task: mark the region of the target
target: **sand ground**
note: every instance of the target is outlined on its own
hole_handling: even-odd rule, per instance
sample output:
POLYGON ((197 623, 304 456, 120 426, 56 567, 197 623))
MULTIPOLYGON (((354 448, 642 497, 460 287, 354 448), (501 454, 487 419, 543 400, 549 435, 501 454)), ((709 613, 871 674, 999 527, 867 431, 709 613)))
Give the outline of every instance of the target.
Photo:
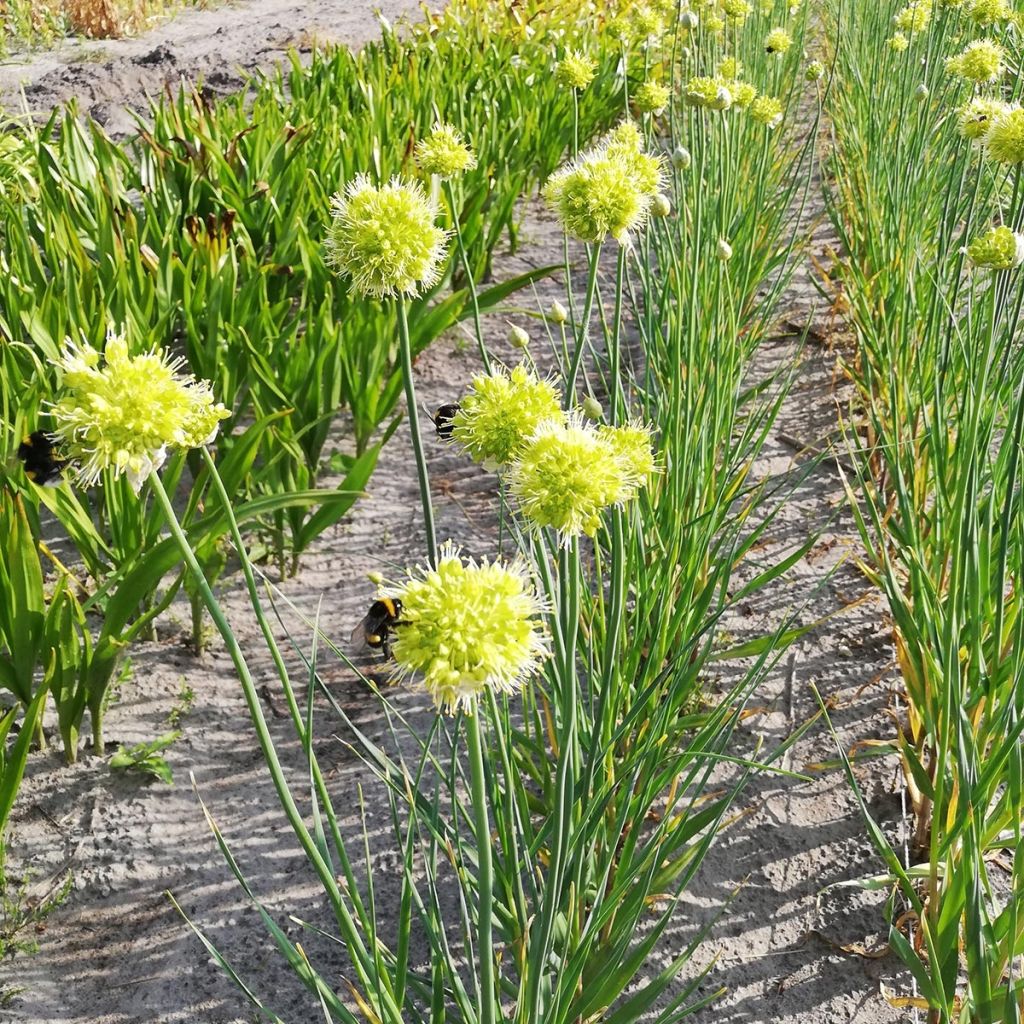
MULTIPOLYGON (((161 733, 184 685, 197 697, 168 756, 178 783, 172 788, 113 773, 96 757, 67 769, 56 754, 33 757, 12 823, 12 858, 34 870, 33 893, 43 894, 70 869, 75 889, 38 936, 40 952, 0 965, 0 992, 21 989, 0 1019, 33 1024, 141 1024, 145 1022, 235 1024, 255 1020, 254 1012, 206 954, 166 897, 169 890, 283 1019, 296 1024, 321 1018, 277 956, 220 855, 189 783, 190 774, 258 893, 281 914, 318 919, 317 888, 296 849, 265 772, 231 665, 218 649, 198 660, 189 652, 184 615, 163 625, 159 640, 134 649, 131 675, 107 721, 108 739, 128 744, 161 733)), ((842 774, 825 770, 807 784, 765 776, 743 794, 743 814, 714 847, 663 954, 670 955, 707 916, 733 900, 702 955, 718 959, 707 984, 729 990, 723 1001, 693 1018, 700 1024, 881 1024, 902 1019, 879 995, 879 983, 897 984, 895 960, 842 951, 849 944, 879 945, 880 902, 826 886, 877 870, 842 774)), ((810 554, 726 625, 737 634, 766 631, 797 607, 802 621, 826 620, 794 646, 767 681, 744 731, 777 742, 815 713, 812 683, 832 702, 841 744, 884 736, 895 681, 890 633, 880 604, 851 564, 856 546, 839 475, 828 460, 811 466, 799 443, 814 444, 835 428, 834 351, 820 340, 832 334, 806 267, 783 299, 784 314, 798 328, 814 319, 817 330, 802 353, 801 371, 755 474, 793 483, 793 491, 770 536, 766 559, 816 536, 810 554)), ((267 67, 292 47, 306 52, 315 40, 361 43, 378 31, 373 6, 392 18, 417 8, 413 0, 242 0, 180 15, 136 40, 67 44, 56 51, 0 67, 0 92, 9 110, 24 101, 35 114, 71 97, 116 134, 132 130, 131 110, 183 76, 226 91, 241 81, 237 68, 267 67)), ((345 639, 367 605, 369 569, 402 567, 418 556, 417 491, 407 432, 401 429, 384 452, 369 493, 346 522, 320 539, 283 591, 311 613, 321 599, 325 632, 345 639)), ((496 539, 494 478, 437 444, 430 456, 441 537, 454 537, 472 553, 492 551, 496 539)), ((453 399, 476 369, 472 346, 456 335, 433 347, 417 364, 417 385, 425 408, 453 399)), ((559 260, 558 232, 541 211, 531 208, 519 253, 495 262, 498 277, 559 260)), ((318 752, 340 806, 354 806, 361 769, 326 724, 318 752)), ((861 773, 871 810, 889 829, 898 827, 900 806, 894 765, 878 762, 861 773)), ((323 666, 332 693, 371 735, 385 730, 360 684, 343 666, 323 666)), ((835 743, 819 723, 792 749, 787 765, 796 769, 835 757, 835 743)), ((375 834, 371 868, 385 889, 395 870, 382 806, 367 809, 375 834)), ((223 598, 243 643, 257 650, 257 630, 240 589, 229 581, 223 598)), ((752 373, 765 374, 797 357, 800 347, 788 331, 764 345, 752 373)), ((276 738, 294 756, 286 721, 271 718, 276 738)), ((560 292, 555 281, 537 289, 541 305, 560 292)), ((821 257, 830 241, 819 227, 814 246, 821 257)), ((498 345, 506 326, 496 319, 490 329, 498 345)))

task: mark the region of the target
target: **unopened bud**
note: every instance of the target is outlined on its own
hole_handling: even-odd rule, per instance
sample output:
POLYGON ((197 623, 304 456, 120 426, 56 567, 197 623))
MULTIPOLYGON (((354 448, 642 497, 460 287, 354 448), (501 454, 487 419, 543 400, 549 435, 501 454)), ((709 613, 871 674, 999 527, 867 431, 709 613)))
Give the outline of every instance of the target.
POLYGON ((597 421, 602 419, 604 414, 602 405, 592 396, 587 396, 581 404, 581 409, 584 415, 589 419, 593 421, 597 421))
POLYGON ((686 170, 691 166, 692 160, 691 154, 685 147, 677 146, 672 155, 672 162, 674 167, 681 170, 686 170))
POLYGON ((525 349, 529 346, 531 339, 529 334, 523 329, 517 325, 512 325, 509 334, 509 339, 513 346, 520 349, 525 349))
POLYGON ((658 193, 654 198, 651 210, 652 214, 657 217, 666 217, 670 215, 672 208, 669 198, 662 193, 658 193))
POLYGON ((548 311, 548 319, 557 324, 563 324, 567 322, 568 318, 568 310, 558 301, 554 299, 548 311))
POLYGON ((383 575, 377 571, 369 571, 367 575, 368 580, 376 586, 382 585, 384 581, 383 575))
POLYGON ((733 254, 733 250, 729 242, 724 239, 719 239, 716 252, 718 259, 724 262, 730 260, 733 254))
POLYGON ((921 83, 915 91, 914 96, 917 101, 923 101, 927 99, 929 95, 929 90, 926 84, 921 83))
POLYGON ((693 11, 685 11, 680 14, 680 24, 682 28, 692 30, 697 28, 699 21, 697 13, 693 11))

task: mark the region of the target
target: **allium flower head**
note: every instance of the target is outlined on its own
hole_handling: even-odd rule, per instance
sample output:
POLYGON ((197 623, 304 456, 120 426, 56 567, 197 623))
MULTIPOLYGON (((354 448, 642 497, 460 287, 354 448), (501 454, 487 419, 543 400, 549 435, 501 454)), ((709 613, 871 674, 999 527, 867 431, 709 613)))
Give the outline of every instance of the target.
POLYGON ((1000 163, 1017 164, 1024 162, 1024 109, 1017 107, 1008 107, 993 115, 983 140, 986 156, 1000 163))
POLYGON ((742 25, 752 12, 752 7, 748 0, 722 0, 721 7, 723 13, 730 24, 734 26, 742 25))
POLYGON ((639 86, 634 97, 638 109, 645 113, 660 114, 668 104, 671 92, 667 86, 652 80, 647 80, 639 86))
POLYGON ((760 96, 751 104, 750 115, 755 121, 771 129, 778 127, 781 123, 783 118, 783 110, 781 102, 776 97, 760 96))
POLYGON ((375 187, 365 175, 360 175, 332 201, 333 217, 326 243, 328 261, 336 269, 351 276, 354 289, 361 294, 379 298, 401 294, 414 296, 437 281, 440 275, 439 266, 446 252, 446 232, 436 226, 437 207, 418 182, 407 182, 396 176, 383 186, 375 187))
POLYGON ((966 248, 967 255, 974 267, 995 270, 1007 270, 1021 265, 1024 260, 1024 235, 1015 233, 1008 226, 997 226, 975 239, 966 248))
POLYGON ((1006 0, 969 0, 966 9, 967 16, 977 25, 987 27, 1010 18, 1014 12, 1006 0))
POLYGON ((780 55, 786 53, 792 45, 792 40, 789 34, 783 28, 777 28, 770 31, 765 40, 765 49, 767 53, 780 55))
POLYGON ((415 149, 416 163, 425 174, 435 174, 443 178, 450 178, 476 167, 477 163, 475 156, 462 139, 461 134, 452 125, 445 123, 436 123, 431 132, 417 143, 415 149))
POLYGON ((389 588, 386 595, 401 601, 401 622, 395 626, 392 649, 399 679, 413 673, 419 674, 437 709, 450 713, 462 710, 472 714, 478 698, 489 692, 515 693, 550 654, 542 616, 545 610, 524 563, 463 560, 450 543, 441 548, 436 569, 421 568, 399 588, 389 588))
POLYGON ((230 415, 223 405, 215 402, 210 385, 182 372, 183 359, 170 359, 156 350, 130 356, 125 337, 110 332, 102 354, 88 345, 69 343, 59 364, 64 394, 53 407, 54 433, 60 438, 62 451, 79 466, 78 478, 85 485, 94 484, 105 470, 126 475, 137 493, 146 479, 163 465, 169 448, 197 448, 214 441, 220 421, 230 415))
POLYGON ((748 82, 730 82, 729 89, 732 99, 732 105, 739 109, 745 109, 753 104, 757 96, 757 88, 748 82))
POLYGON ((947 58, 945 66, 947 72, 956 76, 975 83, 993 82, 1002 74, 1005 52, 1002 46, 988 38, 970 42, 961 53, 947 58))
POLYGON ((543 189, 543 197, 558 216, 567 234, 585 242, 601 242, 609 235, 623 245, 629 245, 631 233, 643 227, 649 216, 650 206, 657 188, 649 189, 651 174, 644 174, 645 167, 660 179, 660 161, 627 146, 606 144, 579 156, 577 160, 554 173, 543 189))
POLYGON ((582 90, 589 86, 596 74, 597 62, 579 50, 575 50, 568 53, 557 65, 555 76, 559 84, 578 90, 582 90))
POLYGON ((804 76, 807 81, 817 81, 823 78, 827 70, 825 64, 819 60, 814 60, 809 62, 805 70, 804 76))
POLYGON ((599 527, 603 511, 634 496, 642 481, 638 478, 635 465, 623 457, 607 436, 575 414, 562 421, 550 420, 541 424, 519 453, 509 470, 509 487, 521 511, 536 529, 550 527, 559 532, 564 543, 582 534, 593 536, 599 527))
POLYGON ((637 2, 631 9, 629 13, 629 34, 635 41, 642 41, 655 38, 664 32, 664 20, 653 6, 637 2))
POLYGON ((503 368, 475 377, 470 393, 460 400, 460 409, 453 419, 452 438, 463 446, 474 460, 494 467, 508 463, 543 421, 562 417, 559 391, 549 382, 539 378, 524 365, 519 365, 509 372, 503 368))
POLYGON ((957 129, 964 138, 976 141, 982 139, 989 129, 992 118, 997 114, 1008 109, 1007 104, 997 98, 981 97, 974 97, 957 110, 957 129))
POLYGON ((897 13, 894 19, 895 26, 899 31, 910 34, 923 31, 927 26, 930 20, 932 11, 931 6, 931 0, 911 0, 911 2, 897 13))
POLYGON ((602 145, 607 155, 623 162, 627 165, 637 187, 644 196, 653 198, 664 184, 664 169, 661 157, 649 154, 644 151, 644 141, 641 132, 633 122, 627 120, 622 122, 608 134, 602 145))
POLYGON ((736 57, 730 56, 722 59, 719 63, 717 70, 718 75, 725 80, 730 81, 737 79, 742 72, 742 66, 736 57))
POLYGON ((892 52, 899 53, 906 51, 909 46, 909 39, 902 33, 897 32, 893 36, 886 40, 886 45, 892 52))
POLYGON ((687 103, 694 106, 717 110, 726 110, 733 104, 733 97, 730 83, 719 77, 707 77, 697 76, 689 80, 685 89, 685 98, 687 103))
POLYGON ((634 496, 656 471, 657 467, 652 444, 651 431, 637 420, 621 426, 598 426, 598 435, 610 444, 623 469, 627 482, 626 500, 634 496))

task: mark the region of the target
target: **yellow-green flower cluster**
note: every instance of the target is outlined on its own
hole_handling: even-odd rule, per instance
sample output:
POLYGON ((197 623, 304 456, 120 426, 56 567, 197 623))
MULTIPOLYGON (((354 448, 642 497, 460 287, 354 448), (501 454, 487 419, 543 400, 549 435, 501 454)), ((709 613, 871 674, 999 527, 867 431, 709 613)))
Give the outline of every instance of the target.
POLYGON ((670 91, 668 87, 654 80, 647 80, 638 87, 634 97, 637 108, 643 113, 660 114, 668 104, 670 96, 670 91))
POLYGON ((538 377, 523 364, 509 371, 502 367, 474 379, 470 393, 460 401, 460 409, 453 419, 452 438, 463 446, 474 460, 493 468, 508 463, 543 421, 561 417, 561 395, 552 383, 538 377))
POLYGON ((729 90, 732 97, 732 106, 739 109, 745 109, 753 104, 757 96, 757 88, 751 84, 746 82, 737 81, 730 83, 729 90))
POLYGON ((920 32, 927 28, 931 18, 932 10, 931 0, 914 0, 899 11, 894 18, 894 23, 897 30, 903 33, 912 34, 920 32))
POLYGON ((594 536, 606 509, 632 499, 645 483, 654 465, 650 434, 644 427, 635 424, 627 427, 595 427, 576 413, 562 420, 549 420, 541 424, 509 468, 509 487, 522 513, 535 529, 551 528, 560 534, 563 544, 580 535, 594 536))
POLYGON ((518 560, 506 563, 463 559, 449 543, 441 549, 436 568, 420 568, 401 587, 389 588, 384 595, 401 602, 401 619, 394 629, 393 653, 398 680, 414 672, 420 676, 436 707, 450 714, 460 710, 472 714, 480 697, 490 693, 516 693, 550 653, 542 617, 546 610, 524 563, 518 560))
POLYGON ((997 226, 975 239, 966 248, 967 257, 975 267, 996 270, 1007 270, 1019 266, 1024 260, 1024 236, 1016 233, 1006 226, 997 226))
POLYGON ((716 77, 696 76, 689 80, 685 88, 685 100, 690 105, 715 110, 727 110, 733 104, 733 97, 729 84, 723 79, 716 77))
POLYGON ((826 73, 826 67, 822 61, 818 60, 813 60, 807 64, 804 74, 805 80, 810 81, 817 81, 823 78, 826 73))
POLYGON ((581 241, 596 243, 610 236, 623 245, 630 245, 630 235, 646 225, 654 197, 658 192, 663 178, 660 159, 643 152, 641 137, 634 127, 618 129, 597 146, 551 176, 543 190, 544 198, 560 219, 566 232, 581 241))
POLYGON ((988 129, 983 138, 983 143, 986 155, 999 163, 1018 164, 1024 162, 1024 109, 1009 106, 991 116, 988 129))
POLYGON ((1008 109, 1007 104, 997 98, 983 97, 974 97, 957 110, 957 125, 959 133, 965 138, 974 141, 981 140, 987 134, 993 117, 998 114, 1008 109))
POLYGON ((440 278, 439 266, 446 252, 446 232, 435 225, 437 207, 418 182, 407 182, 396 176, 378 188, 364 175, 359 175, 332 203, 333 216, 326 242, 327 260, 335 269, 350 276, 355 290, 360 294, 379 298, 398 295, 416 296, 423 287, 430 287, 440 278))
POLYGON ((901 53, 907 50, 909 46, 909 39, 902 33, 897 32, 891 37, 886 40, 886 45, 892 52, 901 53))
POLYGON ((947 72, 956 76, 975 83, 981 83, 995 81, 1002 74, 1005 51, 1001 45, 988 38, 970 42, 961 53, 947 58, 945 66, 947 72))
POLYGON ((1010 18, 1014 12, 1006 0, 970 0, 966 7, 965 13, 969 19, 979 26, 987 27, 1010 18))
POLYGON ((436 123, 431 132, 417 143, 415 149, 415 158, 420 169, 427 174, 435 174, 442 178, 450 178, 476 167, 477 163, 475 156, 465 143, 457 129, 448 123, 436 123))
POLYGON ((568 53, 557 65, 555 76, 558 83, 573 89, 582 90, 588 87, 595 77, 598 63, 581 51, 575 50, 568 53))
POLYGON ((60 440, 62 452, 78 466, 78 479, 87 486, 96 482, 105 470, 127 477, 137 493, 148 476, 160 469, 170 448, 197 448, 213 442, 221 420, 230 415, 223 405, 215 402, 210 385, 182 372, 183 360, 172 359, 157 350, 131 356, 124 336, 110 333, 102 354, 87 344, 76 345, 69 342, 61 361, 63 395, 53 407, 54 433, 60 440))
POLYGON ((788 33, 782 28, 777 28, 770 31, 765 40, 765 49, 767 53, 781 55, 786 53, 792 47, 792 39, 788 33))
POLYGON ((717 69, 717 73, 722 79, 730 81, 738 79, 742 71, 742 66, 739 61, 735 56, 724 57, 720 62, 717 69))
POLYGON ((751 119, 773 130, 781 124, 783 117, 783 110, 781 102, 776 98, 763 95, 755 99, 751 105, 750 112, 751 119))
POLYGON ((746 0, 721 0, 721 10, 727 21, 731 26, 735 27, 743 24, 752 12, 752 5, 746 0))

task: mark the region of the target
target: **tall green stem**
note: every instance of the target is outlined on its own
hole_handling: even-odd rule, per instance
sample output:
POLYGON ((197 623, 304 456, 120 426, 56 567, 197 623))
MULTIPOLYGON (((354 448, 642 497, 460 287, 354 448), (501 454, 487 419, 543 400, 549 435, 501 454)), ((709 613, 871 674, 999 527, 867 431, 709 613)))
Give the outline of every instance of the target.
POLYGON ((419 413, 413 375, 411 345, 406 304, 402 296, 397 301, 400 342, 400 356, 412 444, 416 463, 428 554, 430 566, 437 566, 437 543, 428 472, 419 424, 419 413))
POLYGON ((445 180, 444 185, 455 231, 457 248, 469 291, 473 314, 474 329, 480 355, 485 372, 490 374, 491 366, 489 356, 483 339, 478 294, 476 285, 464 243, 460 221, 455 201, 454 188, 450 180, 445 180))
POLYGON ((492 931, 493 873, 490 828, 486 791, 484 756, 480 722, 481 714, 478 708, 475 713, 467 717, 467 732, 469 744, 472 800, 473 800, 478 864, 478 957, 480 968, 480 998, 479 1019, 482 1024, 494 1024, 496 991, 494 973, 495 962, 492 931))
MULTIPOLYGON (((366 990, 380 992, 379 978, 374 976, 369 955, 358 934, 331 867, 324 858, 305 824, 293 798, 271 737, 252 676, 236 638, 202 570, 177 517, 170 499, 158 474, 150 476, 150 485, 164 513, 169 532, 177 544, 187 567, 218 631, 221 636, 239 679, 258 741, 282 807, 303 850, 330 899, 337 918, 343 926, 354 955, 354 966, 366 990)), ((388 993, 383 991, 381 1001, 390 1021, 399 1021, 402 1015, 388 993)), ((244 553, 240 550, 239 555, 246 561, 244 553)))
POLYGON ((598 272, 602 247, 601 243, 597 243, 591 251, 586 296, 582 318, 577 325, 573 358, 567 377, 564 402, 567 409, 572 407, 576 402, 575 388, 586 345, 596 292, 598 272))

